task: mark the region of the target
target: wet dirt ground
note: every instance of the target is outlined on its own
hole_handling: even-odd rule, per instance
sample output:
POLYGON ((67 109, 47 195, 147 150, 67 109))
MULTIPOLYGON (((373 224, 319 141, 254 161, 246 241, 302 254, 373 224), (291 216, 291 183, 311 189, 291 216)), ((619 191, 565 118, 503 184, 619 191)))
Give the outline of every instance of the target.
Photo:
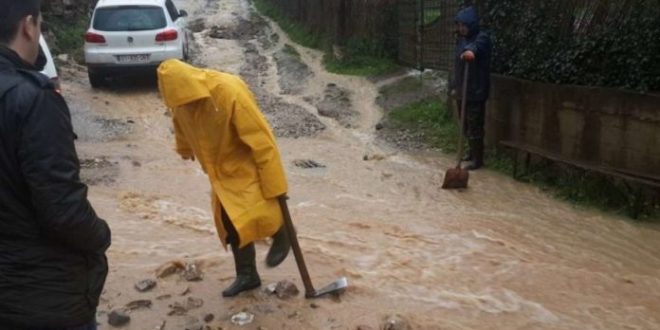
MULTIPOLYGON (((234 278, 232 255, 219 244, 211 218, 208 180, 197 164, 181 160, 173 151, 172 125, 152 80, 118 79, 107 88, 94 90, 89 87, 84 68, 71 65, 60 68, 64 92, 72 111, 82 166, 82 177, 90 186, 90 198, 100 216, 107 219, 113 231, 113 244, 108 253, 111 268, 97 317, 101 329, 110 329, 107 314, 137 300, 151 300, 151 304, 133 304, 130 323, 122 329, 196 329, 202 324, 213 329, 400 329, 407 323, 409 329, 660 329, 660 228, 560 202, 535 188, 486 169, 473 173, 467 191, 441 191, 442 173, 452 165, 451 157, 433 152, 405 153, 377 139, 375 128, 383 113, 376 101, 379 89, 406 75, 373 82, 363 78, 340 76, 322 71, 321 53, 295 45, 274 25, 254 15, 246 0, 180 0, 175 3, 190 13, 195 44, 193 64, 242 75, 252 88, 277 135, 290 183, 290 206, 315 285, 320 286, 345 275, 351 287, 342 296, 310 301, 300 295, 283 301, 259 289, 232 299, 222 299, 220 293, 234 278), (156 271, 172 262, 195 264, 202 273, 201 280, 189 281, 176 274, 156 279, 156 271), (149 278, 158 281, 155 288, 142 294, 133 288, 138 281, 149 278), (252 313, 254 320, 243 326, 232 324, 231 317, 240 312, 252 313), (396 314, 402 321, 388 326, 386 319, 396 314)), ((302 287, 292 255, 280 267, 268 270, 262 262, 268 247, 267 242, 257 244, 259 268, 264 286, 285 279, 302 287)))

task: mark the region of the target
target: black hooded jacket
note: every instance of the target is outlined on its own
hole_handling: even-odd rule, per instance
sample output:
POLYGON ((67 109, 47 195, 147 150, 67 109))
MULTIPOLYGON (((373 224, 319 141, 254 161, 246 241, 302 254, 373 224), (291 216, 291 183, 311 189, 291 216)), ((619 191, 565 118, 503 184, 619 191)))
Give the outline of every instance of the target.
POLYGON ((475 55, 475 61, 470 63, 467 93, 467 101, 472 102, 483 102, 488 99, 490 91, 490 67, 492 51, 492 44, 490 36, 486 33, 480 30, 479 19, 476 9, 471 6, 460 10, 456 17, 456 21, 464 24, 469 28, 469 32, 468 36, 459 38, 455 50, 455 68, 454 77, 451 87, 457 91, 459 98, 462 94, 463 78, 465 65, 464 61, 460 59, 461 54, 468 50, 472 51, 475 55))
POLYGON ((10 49, 0 45, 0 329, 19 329, 35 327, 50 328, 77 326, 94 320, 96 309, 108 270, 105 252, 110 244, 110 230, 105 221, 97 217, 87 198, 87 188, 79 179, 79 162, 74 145, 74 137, 69 110, 63 98, 55 92, 49 80, 10 49))

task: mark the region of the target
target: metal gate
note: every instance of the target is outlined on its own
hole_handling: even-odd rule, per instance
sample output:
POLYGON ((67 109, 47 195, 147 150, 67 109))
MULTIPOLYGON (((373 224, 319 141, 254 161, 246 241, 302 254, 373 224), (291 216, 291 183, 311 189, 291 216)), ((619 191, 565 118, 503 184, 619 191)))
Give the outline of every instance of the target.
POLYGON ((454 17, 459 7, 458 1, 444 0, 399 0, 398 4, 399 22, 399 62, 421 70, 428 68, 443 70, 449 70, 453 63, 453 49, 455 44, 454 23, 454 17))

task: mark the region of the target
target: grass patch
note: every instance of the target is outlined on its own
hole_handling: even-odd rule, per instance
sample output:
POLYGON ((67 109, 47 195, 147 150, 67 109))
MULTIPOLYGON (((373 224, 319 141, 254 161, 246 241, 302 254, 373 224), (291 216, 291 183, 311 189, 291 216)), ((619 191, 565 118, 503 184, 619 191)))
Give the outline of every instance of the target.
POLYGON ((366 55, 354 56, 341 60, 336 59, 332 56, 326 53, 324 57, 324 64, 327 71, 338 74, 361 76, 376 76, 392 72, 400 67, 391 59, 366 55))
POLYGON ((394 55, 384 46, 384 42, 378 40, 362 38, 354 38, 349 40, 343 50, 344 54, 340 60, 335 57, 333 52, 327 51, 324 60, 324 65, 329 72, 348 75, 367 76, 374 76, 386 74, 395 70, 399 67, 393 59, 394 55))
POLYGON ((397 129, 405 129, 416 132, 423 133, 427 144, 435 148, 439 148, 448 153, 454 153, 457 151, 458 135, 458 128, 457 124, 447 111, 444 103, 437 100, 428 100, 419 102, 390 111, 387 118, 388 122, 388 126, 397 129))
POLYGON ((496 150, 491 150, 486 152, 485 159, 488 168, 508 175, 513 176, 514 163, 511 157, 503 152, 499 152, 496 150))
POLYGON ((347 75, 368 76, 374 76, 389 73, 397 69, 399 65, 384 51, 384 47, 368 40, 350 40, 345 48, 346 55, 341 59, 336 59, 332 50, 332 43, 327 36, 317 34, 311 31, 302 25, 283 15, 277 7, 263 0, 253 0, 255 8, 263 15, 267 16, 277 23, 293 42, 309 48, 322 50, 325 54, 323 63, 328 72, 347 75))
POLYGON ((395 84, 386 85, 385 87, 381 88, 380 93, 383 96, 388 97, 392 95, 398 94, 402 94, 420 91, 424 86, 424 82, 418 77, 407 77, 400 81, 395 84))
POLYGON ((84 39, 84 35, 87 30, 89 22, 89 18, 85 16, 74 19, 66 19, 53 16, 54 17, 45 17, 47 24, 48 30, 52 32, 57 39, 53 41, 49 40, 49 48, 54 55, 63 54, 69 54, 79 63, 84 61, 83 55, 84 39))

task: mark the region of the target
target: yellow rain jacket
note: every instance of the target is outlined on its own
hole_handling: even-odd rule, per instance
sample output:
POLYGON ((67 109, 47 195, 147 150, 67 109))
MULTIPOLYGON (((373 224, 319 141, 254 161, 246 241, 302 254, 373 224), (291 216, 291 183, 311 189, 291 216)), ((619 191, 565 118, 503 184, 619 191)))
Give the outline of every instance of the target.
POLYGON ((288 188, 280 156, 274 137, 266 120, 260 111, 253 95, 246 84, 237 76, 220 72, 196 68, 178 60, 169 60, 162 63, 158 69, 159 89, 168 108, 172 111, 176 137, 176 151, 183 157, 195 156, 208 176, 213 189, 212 204, 215 223, 221 240, 226 246, 227 232, 221 222, 221 206, 227 212, 239 235, 241 247, 253 241, 271 236, 282 226, 282 217, 277 197, 286 193, 288 188))

